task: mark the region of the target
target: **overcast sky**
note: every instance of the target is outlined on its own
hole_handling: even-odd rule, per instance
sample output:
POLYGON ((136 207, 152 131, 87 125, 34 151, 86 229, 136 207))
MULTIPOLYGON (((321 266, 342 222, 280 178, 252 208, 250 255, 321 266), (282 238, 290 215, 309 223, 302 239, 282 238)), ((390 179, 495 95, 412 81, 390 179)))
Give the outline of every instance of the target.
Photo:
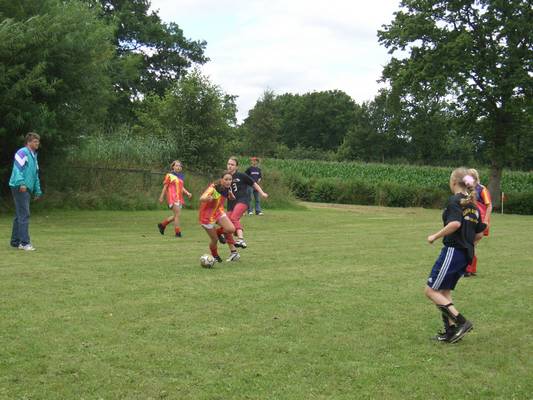
POLYGON ((207 41, 206 55, 211 59, 202 69, 212 82, 218 85, 228 94, 237 95, 238 117, 242 121, 264 91, 268 88, 278 95, 285 93, 303 93, 326 90, 343 90, 359 103, 373 99, 381 85, 376 82, 380 77, 382 69, 389 59, 386 49, 378 44, 377 31, 384 24, 389 24, 393 18, 393 13, 399 9, 399 0, 375 0, 368 2, 344 0, 315 1, 311 0, 152 0, 152 9, 158 10, 163 21, 177 23, 188 39, 207 41))

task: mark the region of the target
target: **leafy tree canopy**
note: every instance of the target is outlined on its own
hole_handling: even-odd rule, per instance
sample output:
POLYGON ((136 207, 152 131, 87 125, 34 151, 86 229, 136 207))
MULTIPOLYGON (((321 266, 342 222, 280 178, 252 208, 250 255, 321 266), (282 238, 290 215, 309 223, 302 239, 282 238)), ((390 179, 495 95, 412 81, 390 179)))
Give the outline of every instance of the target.
POLYGON ((513 155, 510 146, 513 136, 526 136, 532 108, 533 82, 533 13, 530 0, 403 0, 392 22, 377 33, 380 41, 394 56, 384 69, 383 78, 391 82, 394 93, 399 96, 416 98, 432 96, 437 100, 444 98, 456 107, 457 111, 478 122, 485 121, 484 130, 479 132, 489 150, 492 167, 490 188, 497 202, 499 198, 502 165, 513 155))
POLYGON ((113 80, 115 89, 119 97, 119 114, 126 119, 131 118, 131 102, 151 93, 161 96, 195 64, 203 64, 209 60, 204 54, 206 42, 187 39, 177 24, 173 23, 165 24, 161 19, 156 11, 150 11, 150 0, 83 0, 98 9, 101 16, 106 22, 115 28, 113 41, 116 51, 116 56, 113 63, 113 80))
POLYGON ((89 132, 103 121, 112 94, 107 68, 113 55, 113 49, 110 43, 112 31, 95 13, 84 4, 75 1, 67 2, 56 0, 22 0, 18 1, 0 0, 0 138, 1 164, 5 171, 11 162, 14 150, 22 144, 21 137, 31 129, 43 134, 43 143, 49 150, 59 148, 55 145, 72 142, 81 134, 89 132))

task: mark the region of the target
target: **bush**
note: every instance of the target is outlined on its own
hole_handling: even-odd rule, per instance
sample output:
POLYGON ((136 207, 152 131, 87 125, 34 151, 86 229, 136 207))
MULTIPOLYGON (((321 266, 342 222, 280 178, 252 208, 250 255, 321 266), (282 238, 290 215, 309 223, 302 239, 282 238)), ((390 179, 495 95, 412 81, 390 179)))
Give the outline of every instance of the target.
POLYGON ((512 193, 506 194, 507 199, 504 202, 504 213, 517 214, 529 215, 533 215, 533 192, 526 192, 522 193, 512 193))
POLYGON ((376 193, 374 185, 369 183, 358 180, 340 180, 339 184, 341 188, 340 193, 338 198, 338 202, 342 204, 353 204, 370 205, 374 204, 374 201, 376 193))
MULTIPOLYGON (((43 201, 34 203, 31 209, 37 211, 47 209, 130 210, 146 210, 162 209, 166 207, 158 202, 162 187, 164 172, 152 172, 148 170, 129 171, 125 169, 118 169, 98 167, 74 167, 56 163, 54 168, 49 167, 41 171, 41 181, 44 193, 43 201)), ((295 199, 290 190, 284 182, 279 172, 274 171, 268 173, 261 185, 270 196, 261 203, 267 208, 297 208, 295 199)), ((212 181, 218 178, 218 176, 207 177, 202 174, 193 173, 186 170, 184 186, 193 194, 192 199, 185 198, 185 209, 198 209, 200 195, 212 181)), ((12 208, 10 196, 3 204, 1 208, 12 208)))
POLYGON ((341 189, 338 181, 333 179, 320 179, 313 181, 310 190, 310 195, 309 200, 316 202, 333 203, 338 202, 341 193, 341 189))

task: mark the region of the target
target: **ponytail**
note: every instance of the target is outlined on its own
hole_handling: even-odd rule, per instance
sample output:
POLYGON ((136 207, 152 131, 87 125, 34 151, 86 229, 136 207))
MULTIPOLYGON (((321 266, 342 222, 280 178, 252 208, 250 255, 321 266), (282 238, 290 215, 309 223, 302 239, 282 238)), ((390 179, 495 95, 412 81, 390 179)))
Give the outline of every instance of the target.
POLYGON ((460 186, 462 190, 466 192, 467 197, 460 200, 460 204, 463 208, 470 204, 476 206, 476 180, 473 176, 469 174, 467 168, 457 168, 452 172, 451 176, 451 180, 455 183, 460 186))
POLYGON ((467 188, 466 193, 467 193, 467 197, 460 200, 460 203, 462 207, 464 207, 470 204, 476 206, 477 203, 476 198, 476 192, 474 187, 473 189, 467 188))

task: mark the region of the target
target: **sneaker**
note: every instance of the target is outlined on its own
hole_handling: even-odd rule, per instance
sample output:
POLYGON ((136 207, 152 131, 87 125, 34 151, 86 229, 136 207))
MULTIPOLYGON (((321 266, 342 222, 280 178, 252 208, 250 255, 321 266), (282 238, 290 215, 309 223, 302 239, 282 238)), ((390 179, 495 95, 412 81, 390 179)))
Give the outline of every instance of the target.
POLYGON ((241 258, 240 257, 239 253, 235 252, 232 252, 229 257, 226 261, 228 262, 237 261, 241 258))
POLYGON ((165 230, 165 226, 162 225, 164 224, 159 223, 157 224, 160 234, 163 235, 164 235, 165 230))
POLYGON ((455 343, 462 339, 469 331, 473 329, 473 325, 470 321, 466 320, 462 325, 458 326, 454 334, 449 341, 449 343, 455 343))
POLYGON ((249 216, 252 216, 253 214, 252 210, 251 212, 250 210, 248 213, 249 216))
POLYGON ((176 232, 175 235, 176 237, 180 237, 181 239, 182 235, 182 232, 176 232))
POLYGON ((246 242, 242 239, 240 239, 235 242, 235 247, 246 248, 247 246, 246 242))
POLYGON ((221 244, 226 244, 226 239, 224 235, 223 234, 219 234, 221 235, 218 235, 218 239, 221 244))
POLYGON ((223 262, 221 261, 223 261, 219 255, 214 256, 212 257, 214 258, 216 262, 221 263, 223 262))
POLYGON ((261 216, 265 215, 264 214, 263 212, 259 212, 257 213, 256 214, 256 215, 261 216))
POLYGON ((469 272, 465 272, 463 276, 464 277, 468 277, 472 276, 472 273, 469 272))
POLYGON ((32 251, 37 250, 31 245, 33 244, 27 244, 25 245, 19 244, 18 249, 20 249, 26 251, 32 251))
POLYGON ((439 332, 434 336, 430 339, 440 342, 449 342, 454 335, 456 331, 455 332, 455 327, 447 331, 441 332, 439 332))

